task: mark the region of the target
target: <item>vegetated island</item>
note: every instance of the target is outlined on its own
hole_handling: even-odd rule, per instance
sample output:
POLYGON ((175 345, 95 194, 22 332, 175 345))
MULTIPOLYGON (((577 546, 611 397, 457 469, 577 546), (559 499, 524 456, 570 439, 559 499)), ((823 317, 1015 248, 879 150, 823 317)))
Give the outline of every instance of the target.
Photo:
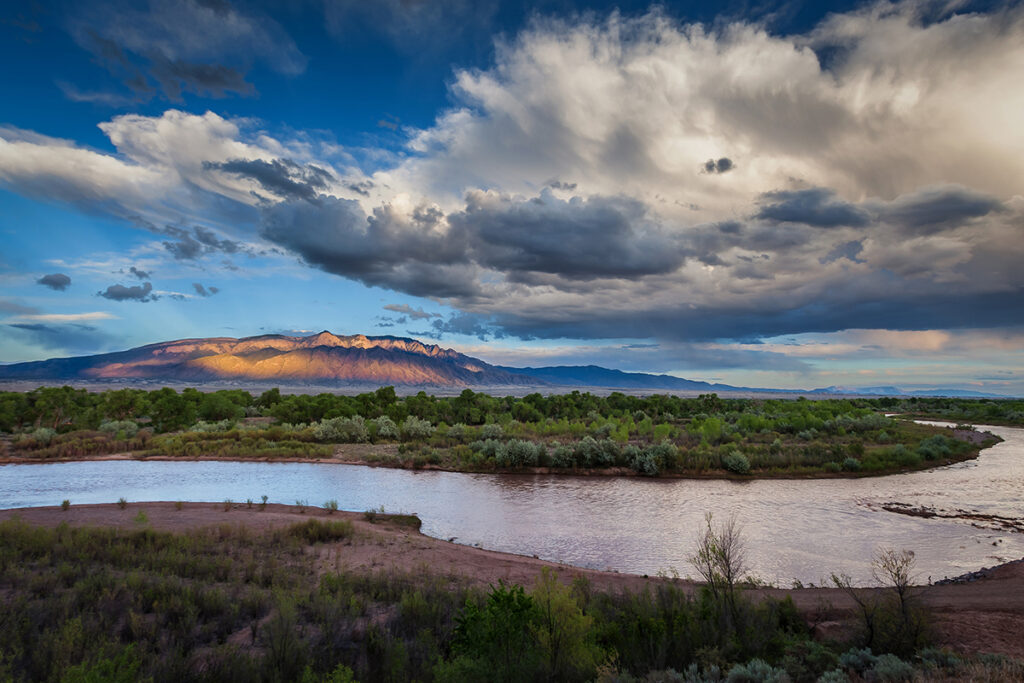
POLYGON ((883 412, 910 412, 935 416, 972 414, 1024 425, 1024 401, 924 398, 780 399, 722 398, 713 393, 691 398, 666 395, 636 396, 614 393, 604 397, 581 393, 495 397, 467 389, 455 397, 434 397, 424 392, 399 398, 392 386, 356 395, 284 395, 276 388, 255 396, 243 390, 198 391, 121 389, 94 393, 69 387, 42 387, 29 392, 0 392, 0 418, 5 462, 32 462, 104 458, 295 460, 473 472, 538 472, 584 474, 708 477, 825 477, 877 475, 928 468, 971 458, 1000 439, 966 424, 942 428, 884 416, 883 412))
POLYGON ((423 537, 416 516, 339 512, 333 500, 315 508, 255 503, 139 503, 122 500, 116 504, 0 510, 0 586, 6 605, 0 613, 0 677, 6 680, 119 681, 603 681, 1017 681, 1024 677, 1024 560, 932 585, 917 586, 912 554, 886 549, 874 559, 881 588, 857 589, 838 573, 827 588, 798 586, 786 591, 745 580, 742 529, 709 518, 706 529, 694 529, 691 561, 705 582, 592 571, 423 537))

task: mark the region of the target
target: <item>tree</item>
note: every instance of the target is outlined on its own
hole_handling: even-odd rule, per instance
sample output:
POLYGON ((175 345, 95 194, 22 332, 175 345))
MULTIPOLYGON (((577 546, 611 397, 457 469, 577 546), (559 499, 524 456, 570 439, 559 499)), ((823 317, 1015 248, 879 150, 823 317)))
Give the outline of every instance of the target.
POLYGON ((592 617, 584 614, 570 588, 560 582, 554 572, 545 566, 537 580, 531 596, 536 607, 534 631, 542 658, 542 666, 549 680, 589 680, 592 676, 600 658, 600 651, 592 639, 591 633, 592 617))
POLYGON ((912 551, 883 548, 877 551, 872 562, 872 577, 888 590, 866 589, 855 589, 849 576, 832 574, 832 582, 847 593, 857 605, 861 620, 863 644, 876 652, 889 653, 905 656, 912 654, 927 641, 927 613, 919 599, 919 593, 913 585, 916 559, 912 551))
POLYGON ((735 515, 730 516, 726 521, 718 525, 714 525, 712 513, 707 513, 705 517, 705 528, 697 537, 695 553, 689 559, 704 580, 713 599, 725 608, 725 615, 727 619, 726 630, 737 627, 739 619, 739 607, 737 599, 738 584, 747 571, 745 545, 742 538, 742 529, 735 515))

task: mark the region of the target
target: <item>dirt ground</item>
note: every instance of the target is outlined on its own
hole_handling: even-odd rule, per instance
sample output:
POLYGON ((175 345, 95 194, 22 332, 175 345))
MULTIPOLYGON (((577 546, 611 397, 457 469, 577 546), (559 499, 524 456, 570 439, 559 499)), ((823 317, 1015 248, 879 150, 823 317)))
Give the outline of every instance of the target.
MULTIPOLYGON (((329 517, 325 510, 272 504, 261 511, 258 505, 234 504, 226 511, 224 504, 188 503, 157 502, 153 503, 130 503, 122 510, 115 504, 71 506, 66 512, 57 506, 0 511, 0 521, 18 517, 29 523, 54 526, 64 521, 72 525, 116 527, 126 529, 150 528, 175 532, 222 524, 240 525, 255 531, 287 526, 311 517, 351 520, 357 532, 352 542, 318 545, 318 561, 323 572, 344 569, 359 571, 393 570, 457 576, 484 586, 502 581, 531 585, 544 566, 552 569, 567 582, 584 575, 599 590, 635 590, 669 579, 583 569, 527 557, 465 546, 425 536, 415 529, 386 521, 368 522, 363 513, 339 512, 329 517), (141 511, 146 513, 147 523, 135 521, 141 511)), ((931 609, 938 643, 966 653, 989 652, 1024 658, 1024 559, 986 571, 979 579, 964 583, 918 587, 922 601, 931 609)), ((757 589, 754 595, 788 596, 822 635, 836 635, 849 629, 854 602, 841 590, 824 588, 757 589)), ((691 591, 697 585, 676 580, 691 591)))

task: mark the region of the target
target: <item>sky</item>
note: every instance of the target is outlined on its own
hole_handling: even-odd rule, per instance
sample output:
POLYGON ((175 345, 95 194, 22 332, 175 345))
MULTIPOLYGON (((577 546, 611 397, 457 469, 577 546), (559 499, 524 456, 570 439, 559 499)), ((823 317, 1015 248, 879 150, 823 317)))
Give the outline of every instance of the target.
POLYGON ((945 387, 1024 396, 1024 5, 1019 2, 630 2, 415 0, 102 1, 2 3, 0 23, 0 279, 0 363, 97 353, 179 338, 318 333, 412 336, 506 366, 597 365, 754 387, 945 387))

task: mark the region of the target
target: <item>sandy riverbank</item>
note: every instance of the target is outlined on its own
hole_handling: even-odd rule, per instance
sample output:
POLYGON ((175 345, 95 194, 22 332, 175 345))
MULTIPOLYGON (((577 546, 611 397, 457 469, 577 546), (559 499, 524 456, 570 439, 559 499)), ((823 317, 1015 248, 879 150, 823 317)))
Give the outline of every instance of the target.
MULTIPOLYGON (((115 504, 73 505, 66 511, 57 506, 0 511, 0 521, 16 517, 33 524, 54 526, 63 522, 73 525, 114 527, 129 530, 145 527, 179 533, 213 525, 240 525, 256 532, 287 526, 312 517, 350 520, 357 531, 355 542, 316 546, 315 561, 322 572, 343 568, 355 571, 396 570, 450 575, 482 586, 502 581, 531 585, 544 566, 552 569, 567 582, 580 575, 588 578, 595 589, 608 591, 635 590, 669 579, 583 569, 533 558, 472 547, 425 536, 416 529, 384 520, 370 522, 363 513, 339 512, 330 517, 324 510, 272 504, 260 511, 259 505, 233 504, 227 511, 222 503, 188 503, 157 502, 128 504, 123 510, 115 504), (140 511, 145 513, 146 523, 137 522, 140 511)), ((932 610, 938 643, 967 653, 988 652, 1024 657, 1024 560, 995 567, 970 582, 919 587, 922 600, 932 610)), ((790 596, 809 621, 824 635, 843 633, 852 620, 854 604, 848 595, 837 589, 801 588, 797 589, 756 589, 754 595, 790 596)), ((698 585, 679 581, 690 590, 697 590, 698 585)))

